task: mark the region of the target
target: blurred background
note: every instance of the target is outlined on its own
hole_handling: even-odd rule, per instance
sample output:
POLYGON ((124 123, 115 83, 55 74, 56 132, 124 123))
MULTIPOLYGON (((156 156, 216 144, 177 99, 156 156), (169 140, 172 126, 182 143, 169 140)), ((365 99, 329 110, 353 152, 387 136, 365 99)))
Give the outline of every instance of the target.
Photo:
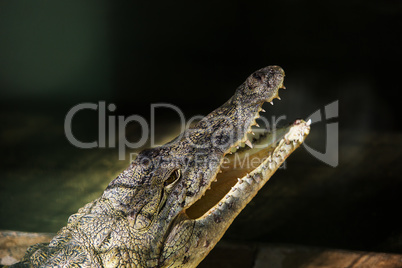
MULTIPOLYGON (((0 229, 40 232, 56 232, 79 207, 98 197, 107 185, 129 163, 129 157, 119 161, 117 148, 80 149, 69 143, 64 132, 65 116, 71 108, 80 103, 113 103, 117 109, 105 113, 110 117, 140 115, 149 122, 152 104, 164 102, 178 106, 188 118, 195 115, 205 115, 225 102, 239 85, 254 71, 268 65, 280 65, 286 72, 285 84, 288 89, 280 91, 281 101, 275 100, 275 106, 264 105, 267 119, 283 116, 290 122, 297 118, 307 118, 318 110, 323 120, 312 125, 311 135, 305 143, 320 152, 325 154, 327 123, 338 123, 340 149, 333 153, 338 163, 333 167, 312 156, 303 146, 287 162, 285 168, 277 173, 233 224, 223 241, 280 243, 360 250, 402 253, 402 221, 399 216, 402 202, 401 154, 402 136, 400 120, 401 25, 402 5, 401 1, 299 1, 295 0, 273 1, 33 1, 0 1, 0 142, 1 154, 0 177, 0 229), (325 121, 324 107, 338 100, 338 116, 325 121)), ((76 138, 83 142, 98 141, 98 111, 86 109, 79 112, 73 119, 72 130, 76 138)), ((179 116, 171 109, 160 109, 156 114, 156 134, 158 142, 165 142, 178 133, 179 116)), ((136 142, 141 128, 135 122, 126 128, 126 136, 136 142)))

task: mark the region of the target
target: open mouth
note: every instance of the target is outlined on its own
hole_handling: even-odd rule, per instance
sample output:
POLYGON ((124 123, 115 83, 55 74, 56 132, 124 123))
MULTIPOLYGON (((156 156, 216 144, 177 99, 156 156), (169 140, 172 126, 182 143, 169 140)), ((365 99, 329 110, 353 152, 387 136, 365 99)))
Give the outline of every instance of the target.
POLYGON ((309 132, 310 128, 310 121, 297 120, 292 125, 277 129, 271 132, 264 132, 259 135, 253 135, 251 129, 246 135, 241 142, 231 147, 225 155, 219 170, 210 184, 210 188, 205 191, 204 195, 185 211, 187 215, 190 219, 197 219, 202 217, 206 217, 214 211, 224 201, 226 197, 236 193, 241 192, 245 185, 255 187, 254 196, 258 191, 272 175, 282 164, 287 157, 302 143, 309 132))

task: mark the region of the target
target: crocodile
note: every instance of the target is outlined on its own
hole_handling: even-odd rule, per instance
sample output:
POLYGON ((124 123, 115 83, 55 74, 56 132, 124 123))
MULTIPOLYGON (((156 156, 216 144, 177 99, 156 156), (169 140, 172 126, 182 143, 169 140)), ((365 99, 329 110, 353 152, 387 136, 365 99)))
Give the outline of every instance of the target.
POLYGON ((298 120, 288 126, 253 136, 261 112, 265 112, 262 107, 263 103, 279 99, 278 92, 280 88, 285 88, 283 84, 285 73, 279 66, 270 66, 254 71, 236 90, 234 94, 228 101, 165 145, 141 151, 135 160, 107 186, 101 197, 87 204, 69 217, 67 225, 61 229, 49 243, 36 244, 30 247, 21 261, 11 267, 196 267, 206 256, 221 238, 232 222, 294 150, 302 144, 310 130, 310 121, 298 120))

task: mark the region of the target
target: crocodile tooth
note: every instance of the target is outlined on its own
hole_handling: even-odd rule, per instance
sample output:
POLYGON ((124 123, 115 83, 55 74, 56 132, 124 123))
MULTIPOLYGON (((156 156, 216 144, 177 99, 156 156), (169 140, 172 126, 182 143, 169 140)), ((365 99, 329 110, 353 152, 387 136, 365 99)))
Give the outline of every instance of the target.
POLYGON ((247 177, 245 180, 247 183, 251 185, 253 182, 251 177, 247 177))
POLYGON ((239 178, 237 179, 239 184, 242 184, 243 182, 243 180, 239 178))
POLYGON ((256 123, 254 124, 258 127, 260 127, 258 123, 256 123))
POLYGON ((253 146, 251 142, 249 141, 251 140, 246 140, 245 144, 249 146, 251 148, 253 148, 253 146))
POLYGON ((277 99, 280 100, 282 99, 278 96, 277 99))
POLYGON ((261 175, 257 174, 253 177, 256 182, 260 182, 261 180, 260 176, 261 175))
POLYGON ((311 119, 310 119, 305 123, 309 126, 311 125, 311 119))
POLYGON ((261 108, 261 112, 267 112, 265 110, 261 108))
POLYGON ((269 164, 269 169, 272 170, 275 165, 271 162, 269 164))
POLYGON ((273 105, 273 101, 271 101, 270 104, 273 105))

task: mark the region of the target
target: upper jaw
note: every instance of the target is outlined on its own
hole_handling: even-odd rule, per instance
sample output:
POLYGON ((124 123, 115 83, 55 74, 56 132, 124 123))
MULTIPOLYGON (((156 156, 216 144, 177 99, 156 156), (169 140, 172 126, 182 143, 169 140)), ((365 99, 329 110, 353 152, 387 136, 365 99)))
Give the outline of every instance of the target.
MULTIPOLYGON (((252 126, 258 126, 256 120, 261 112, 265 112, 262 108, 263 103, 267 101, 272 103, 273 98, 280 99, 278 93, 279 89, 283 88, 284 72, 279 66, 268 66, 255 72, 247 78, 246 82, 241 85, 236 91, 234 96, 226 103, 204 118, 195 128, 200 127, 200 132, 193 134, 207 137, 206 147, 208 152, 205 157, 210 157, 213 155, 220 159, 220 164, 208 170, 209 178, 206 178, 207 183, 196 190, 195 196, 185 197, 185 209, 191 206, 204 195, 215 179, 218 174, 225 155, 230 154, 232 150, 242 144, 246 144, 251 147, 253 142, 248 139, 248 134, 252 132, 252 126), (224 131, 229 128, 231 130, 223 135, 230 135, 230 143, 219 145, 213 140, 220 131, 224 131), (219 117, 223 117, 223 121, 216 125, 214 120, 220 121, 219 117), (253 103, 253 100, 260 100, 253 103)), ((190 184, 188 192, 195 192, 193 185, 190 184)), ((190 176, 195 176, 192 172, 190 176)), ((191 130, 197 132, 197 130, 191 130)))
MULTIPOLYGON (((229 102, 218 109, 225 109, 230 110, 232 105, 236 106, 237 113, 244 115, 248 115, 243 118, 240 116, 236 116, 236 120, 240 122, 232 133, 239 132, 233 135, 238 137, 234 139, 232 143, 225 147, 221 156, 221 160, 220 165, 215 168, 210 177, 206 186, 200 189, 199 194, 189 202, 185 209, 188 215, 194 219, 202 216, 198 213, 193 213, 193 209, 199 205, 199 199, 203 198, 205 194, 208 194, 208 190, 213 186, 222 171, 222 165, 227 155, 230 155, 240 147, 246 146, 250 147, 254 147, 254 140, 249 138, 254 136, 252 127, 255 126, 260 127, 255 120, 260 117, 260 112, 266 112, 262 108, 263 102, 253 105, 239 105, 239 103, 234 104, 229 102), (225 107, 226 104, 229 108, 225 107)), ((270 94, 270 98, 265 99, 271 102, 275 98, 280 99, 278 94, 279 88, 284 88, 283 84, 284 74, 283 70, 277 66, 270 66, 257 71, 256 73, 263 72, 266 74, 271 74, 271 77, 264 77, 263 85, 265 88, 264 94, 270 94), (266 88, 265 84, 270 84, 274 88, 266 88), (267 81, 271 79, 269 83, 267 81)), ((275 135, 279 137, 278 133, 286 134, 283 129, 277 133, 270 136, 275 135)), ((245 88, 240 87, 236 93, 241 92, 245 88)), ((215 201, 221 197, 214 197, 215 201)), ((246 95, 244 101, 247 101, 246 95)), ((253 76, 252 74, 248 79, 253 76)), ((245 84, 247 85, 247 80, 245 84)))

